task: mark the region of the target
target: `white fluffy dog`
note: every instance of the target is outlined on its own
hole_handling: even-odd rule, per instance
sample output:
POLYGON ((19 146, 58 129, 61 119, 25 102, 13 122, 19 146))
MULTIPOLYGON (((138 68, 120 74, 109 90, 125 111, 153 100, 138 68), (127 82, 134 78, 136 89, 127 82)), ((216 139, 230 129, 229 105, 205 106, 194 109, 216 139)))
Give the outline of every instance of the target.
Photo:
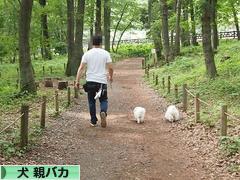
POLYGON ((177 121, 180 120, 180 115, 179 110, 175 107, 177 106, 171 105, 167 108, 167 112, 166 110, 165 116, 166 120, 170 121, 171 122, 177 121))
POLYGON ((145 108, 141 107, 135 107, 133 111, 134 115, 135 118, 138 124, 145 122, 144 121, 145 112, 146 112, 145 108))

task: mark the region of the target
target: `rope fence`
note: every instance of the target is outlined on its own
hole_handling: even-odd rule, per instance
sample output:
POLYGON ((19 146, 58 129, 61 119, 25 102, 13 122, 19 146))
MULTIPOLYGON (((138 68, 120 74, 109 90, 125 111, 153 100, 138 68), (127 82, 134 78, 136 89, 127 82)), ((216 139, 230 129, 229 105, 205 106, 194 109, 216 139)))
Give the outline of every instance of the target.
MULTIPOLYGON (((199 122, 201 117, 200 118, 201 108, 201 104, 205 105, 208 109, 210 115, 213 117, 213 112, 210 111, 210 107, 214 106, 210 104, 200 98, 200 94, 198 93, 194 94, 187 86, 187 84, 183 84, 182 87, 182 99, 181 101, 183 105, 183 112, 187 112, 189 102, 188 97, 189 94, 193 99, 194 97, 194 110, 195 122, 197 123, 199 122)), ((220 111, 221 119, 220 123, 221 127, 221 136, 227 136, 228 120, 230 118, 238 122, 240 122, 240 118, 239 118, 235 115, 233 115, 227 111, 227 105, 222 105, 220 111)), ((164 90, 167 90, 167 93, 170 94, 172 89, 174 92, 176 101, 179 97, 179 88, 177 84, 172 80, 171 76, 166 76, 168 77, 162 77, 162 82, 160 87, 164 90)), ((147 58, 145 58, 142 63, 143 64, 142 68, 145 69, 145 74, 147 77, 147 79, 150 79, 150 64, 146 65, 147 58)), ((159 86, 159 76, 153 72, 152 75, 152 81, 154 85, 155 86, 159 86)))
MULTIPOLYGON (((1 130, 0 131, 0 135, 4 133, 7 129, 12 128, 14 124, 18 123, 20 120, 20 147, 23 148, 27 146, 28 144, 29 130, 29 126, 30 120, 34 119, 30 116, 30 111, 35 112, 39 111, 40 116, 36 116, 39 118, 39 127, 43 130, 46 126, 47 108, 47 104, 51 102, 54 102, 55 115, 59 115, 60 113, 59 107, 60 103, 65 102, 61 99, 60 99, 60 95, 59 90, 55 90, 54 97, 55 98, 51 98, 51 100, 47 102, 47 96, 42 96, 41 101, 39 101, 35 104, 30 106, 27 104, 22 104, 21 107, 20 111, 18 113, 20 112, 20 116, 18 117, 8 125, 1 130)), ((74 96, 72 97, 71 91, 71 87, 68 86, 67 89, 66 93, 62 94, 65 96, 61 96, 61 98, 67 99, 66 100, 66 102, 68 108, 71 104, 72 98, 76 98, 77 100, 79 97, 79 90, 76 88, 74 88, 74 96)))
POLYGON ((11 123, 0 131, 0 135, 1 134, 6 131, 6 130, 12 126, 18 121, 19 121, 19 119, 25 114, 21 114, 21 116, 16 119, 11 123))

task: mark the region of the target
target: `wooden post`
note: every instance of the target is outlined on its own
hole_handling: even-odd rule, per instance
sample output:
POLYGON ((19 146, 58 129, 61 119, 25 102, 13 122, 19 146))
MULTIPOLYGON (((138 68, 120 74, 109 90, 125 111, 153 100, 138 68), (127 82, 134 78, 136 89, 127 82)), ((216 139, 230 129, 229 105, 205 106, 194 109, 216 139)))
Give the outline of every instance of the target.
POLYGON ((155 51, 154 56, 154 66, 157 67, 157 61, 158 63, 157 54, 155 51))
POLYGON ((227 110, 227 106, 225 105, 224 104, 221 108, 221 136, 227 136, 227 114, 226 116, 227 110))
POLYGON ((50 72, 52 75, 53 71, 52 66, 50 66, 50 72))
POLYGON ((28 142, 28 126, 29 110, 29 106, 24 104, 21 107, 21 115, 22 113, 21 122, 20 137, 20 144, 21 148, 25 148, 23 147, 27 146, 28 142))
POLYGON ((17 77, 19 77, 19 68, 17 66, 17 77))
POLYGON ((56 90, 55 93, 55 109, 57 116, 59 113, 59 101, 58 90, 56 90))
POLYGON ((144 69, 144 59, 142 59, 142 69, 144 69))
POLYGON ((144 69, 145 67, 145 74, 147 74, 147 68, 146 63, 144 69))
POLYGON ((146 71, 147 65, 147 57, 145 57, 144 63, 144 67, 146 71))
POLYGON ((149 78, 149 74, 150 66, 148 63, 147 72, 147 78, 149 78))
POLYGON ((155 80, 155 74, 154 71, 152 75, 153 80, 153 84, 155 80))
POLYGON ((162 84, 164 90, 165 88, 165 78, 163 76, 162 80, 162 84))
POLYGON ((199 93, 197 93, 195 97, 195 121, 196 123, 199 122, 200 118, 200 104, 199 97, 199 93))
POLYGON ((78 99, 79 98, 78 89, 77 87, 74 87, 74 98, 78 99))
POLYGON ((175 84, 175 89, 174 87, 175 91, 175 98, 177 102, 178 99, 178 86, 179 85, 175 84))
POLYGON ((159 84, 158 79, 158 75, 156 75, 155 85, 157 86, 159 84))
POLYGON ((43 77, 45 74, 45 66, 43 66, 42 69, 43 77))
POLYGON ((184 84, 183 87, 183 111, 186 112, 187 110, 187 94, 186 87, 187 89, 187 84, 184 84))
POLYGON ((70 106, 71 102, 71 90, 69 86, 67 89, 67 105, 70 106))
POLYGON ((18 89, 19 85, 19 79, 17 79, 16 82, 16 89, 18 89))
POLYGON ((168 93, 170 93, 171 89, 171 78, 172 77, 168 76, 168 93))
POLYGON ((40 117, 41 121, 40 126, 43 130, 45 128, 45 124, 46 112, 46 104, 47 98, 48 97, 44 96, 42 98, 41 111, 41 115, 40 117))

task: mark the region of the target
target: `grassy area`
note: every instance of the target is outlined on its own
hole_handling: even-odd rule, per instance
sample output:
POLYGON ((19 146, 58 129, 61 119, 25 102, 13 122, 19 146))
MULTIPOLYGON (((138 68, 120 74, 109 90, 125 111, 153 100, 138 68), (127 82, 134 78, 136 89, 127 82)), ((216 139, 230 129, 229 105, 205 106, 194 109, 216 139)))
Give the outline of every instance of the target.
MULTIPOLYGON (((228 106, 228 111, 240 119, 240 62, 238 53, 240 50, 240 41, 222 41, 218 50, 215 56, 215 61, 218 73, 218 77, 214 79, 209 79, 206 75, 206 70, 201 46, 183 48, 181 56, 177 57, 169 66, 166 65, 159 68, 154 68, 150 70, 150 75, 148 80, 150 85, 159 92, 162 96, 166 97, 169 102, 174 103, 180 102, 182 99, 182 85, 187 84, 189 90, 194 94, 199 93, 201 99, 211 105, 209 106, 201 105, 200 121, 210 127, 216 127, 218 130, 220 126, 221 106, 225 104, 228 106), (167 83, 167 76, 171 76, 171 93, 168 95, 166 88, 163 90, 162 82, 162 78, 165 77, 165 86, 167 83), (174 84, 178 85, 179 89, 179 98, 176 100, 174 93, 174 84), (153 79, 153 74, 159 76, 159 85, 155 86, 155 79, 153 79)), ((228 133, 229 137, 225 137, 220 140, 220 148, 225 152, 225 155, 230 156, 240 152, 240 135, 239 137, 240 122, 229 117, 228 122, 228 133)), ((188 108, 189 120, 190 122, 194 120, 194 99, 188 95, 188 108)), ((152 65, 152 58, 147 63, 152 65)))
MULTIPOLYGON (((37 95, 25 95, 18 97, 15 95, 19 92, 19 88, 16 87, 17 82, 16 82, 19 77, 17 69, 19 64, 2 64, 0 67, 1 76, 0 81, 0 130, 12 123, 16 118, 20 116, 19 112, 22 103, 26 103, 30 105, 29 124, 29 137, 30 145, 33 145, 37 140, 37 135, 41 134, 41 130, 39 126, 40 112, 40 103, 42 95, 47 95, 47 115, 51 116, 55 115, 54 103, 53 99, 54 95, 54 89, 51 88, 49 89, 40 88, 37 95)), ((44 77, 55 77, 62 78, 66 79, 64 73, 64 66, 67 62, 67 58, 64 56, 56 56, 52 61, 34 60, 33 65, 35 73, 35 80, 38 81, 44 79, 44 77), (43 75, 43 65, 46 72, 43 75), (52 72, 51 74, 50 67, 52 67, 52 72)), ((19 130, 20 126, 19 123, 15 123, 15 124, 5 131, 4 133, 0 134, 0 146, 1 154, 6 157, 10 157, 12 155, 22 155, 23 151, 19 147, 19 130)), ((60 111, 63 111, 67 104, 66 91, 61 91, 59 95, 60 103, 60 111)), ((72 79, 71 77, 67 79, 72 79)))
MULTIPOLYGON (((15 98, 16 93, 20 92, 19 91, 19 87, 17 87, 17 80, 19 79, 18 70, 18 64, 2 64, 0 67, 1 76, 0 83, 0 109, 9 110, 10 110, 17 106, 24 101, 29 101, 35 98, 37 97, 35 96, 24 96, 20 98, 15 98)), ((64 77, 64 64, 66 64, 66 57, 63 57, 59 56, 50 61, 36 60, 33 61, 33 65, 35 73, 35 80, 38 81, 44 79, 44 77, 60 77, 60 78, 64 77), (43 75, 43 67, 44 65, 45 72, 43 75), (52 72, 51 74, 50 67, 52 67, 52 72)), ((39 92, 39 95, 42 95, 42 92, 39 92)))
MULTIPOLYGON (((165 65, 165 66, 159 68, 155 68, 150 71, 151 74, 157 74, 160 78, 164 77, 171 76, 172 80, 172 84, 176 84, 179 86, 180 98, 182 94, 181 88, 183 84, 187 84, 191 92, 200 94, 200 98, 207 102, 211 105, 210 108, 203 105, 202 108, 201 120, 211 126, 215 126, 218 122, 220 117, 220 109, 221 105, 226 104, 228 105, 229 112, 236 115, 240 118, 240 103, 239 105, 240 97, 240 63, 238 53, 240 50, 240 42, 236 41, 225 41, 220 43, 220 46, 216 55, 215 58, 218 73, 218 77, 214 79, 209 79, 206 75, 205 65, 203 57, 202 46, 195 47, 191 47, 183 48, 181 56, 177 57, 169 66, 165 65)), ((161 85, 157 86, 154 86, 154 82, 151 80, 151 84, 157 89, 171 102, 175 101, 174 93, 168 94, 161 87, 161 85)), ((190 114, 193 113, 193 98, 190 98, 190 105, 189 110, 190 114)), ((235 125, 238 123, 229 119, 229 124, 235 125)))

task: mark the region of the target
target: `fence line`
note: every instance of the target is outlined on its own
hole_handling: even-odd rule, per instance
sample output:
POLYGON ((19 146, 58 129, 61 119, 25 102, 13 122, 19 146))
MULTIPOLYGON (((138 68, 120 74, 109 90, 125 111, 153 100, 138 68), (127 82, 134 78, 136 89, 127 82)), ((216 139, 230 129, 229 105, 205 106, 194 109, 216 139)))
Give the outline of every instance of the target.
POLYGON ((190 90, 186 88, 186 92, 194 98, 196 97, 190 90))
POLYGON ((211 106, 211 105, 199 98, 199 101, 209 107, 211 106))
POLYGON ((4 132, 13 125, 21 118, 23 118, 21 117, 25 114, 21 114, 21 116, 16 119, 10 124, 4 128, 2 128, 4 129, 0 131, 0 135, 1 134, 4 132))
MULTIPOLYGON (((41 101, 37 102, 38 103, 42 103, 29 108, 29 105, 22 105, 21 108, 20 113, 21 111, 21 116, 20 116, 11 123, 1 130, 0 133, 1 134, 16 123, 21 119, 20 134, 20 145, 22 148, 28 145, 28 131, 29 115, 29 111, 35 109, 35 110, 39 109, 39 106, 41 106, 40 111, 40 126, 42 129, 45 128, 46 109, 47 97, 45 96, 43 96, 41 101)), ((56 98, 55 96, 55 112, 58 116, 59 112, 59 94, 57 89, 54 94, 58 97, 56 98)), ((67 105, 69 106, 71 102, 71 88, 69 87, 67 87, 67 93, 66 97, 65 97, 67 101, 67 105)), ((80 91, 76 90, 75 91, 74 98, 78 98, 80 96, 76 95, 76 94, 80 91)))
POLYGON ((225 113, 226 115, 232 118, 232 119, 240 122, 240 119, 238 118, 234 115, 230 114, 226 112, 225 113))
MULTIPOLYGON (((183 102, 182 100, 183 106, 183 111, 186 112, 187 110, 188 101, 187 98, 187 93, 195 99, 195 119, 197 123, 200 119, 200 102, 208 107, 211 107, 211 105, 200 98, 198 93, 195 95, 188 89, 186 84, 184 84, 183 87, 183 102)), ((240 119, 234 115, 231 114, 227 112, 227 106, 225 105, 223 105, 221 109, 221 134, 222 136, 226 136, 227 134, 227 125, 228 117, 240 122, 240 119)), ((173 82, 171 76, 167 76, 167 90, 169 94, 171 89, 171 84, 173 84, 173 82)), ((145 66, 142 68, 145 68, 145 74, 146 74, 148 79, 149 79, 149 75, 150 65, 146 66, 146 58, 145 58, 144 62, 141 63, 145 66)), ((155 86, 157 86, 159 77, 157 74, 153 73, 153 84, 155 80, 155 86), (156 75, 156 80, 155 78, 156 75)), ((178 86, 179 85, 175 84, 174 85, 175 98, 178 99, 178 86)), ((165 79, 166 78, 162 77, 162 87, 165 91, 165 79)), ((210 115, 213 115, 211 114, 213 113, 209 112, 210 115)))

